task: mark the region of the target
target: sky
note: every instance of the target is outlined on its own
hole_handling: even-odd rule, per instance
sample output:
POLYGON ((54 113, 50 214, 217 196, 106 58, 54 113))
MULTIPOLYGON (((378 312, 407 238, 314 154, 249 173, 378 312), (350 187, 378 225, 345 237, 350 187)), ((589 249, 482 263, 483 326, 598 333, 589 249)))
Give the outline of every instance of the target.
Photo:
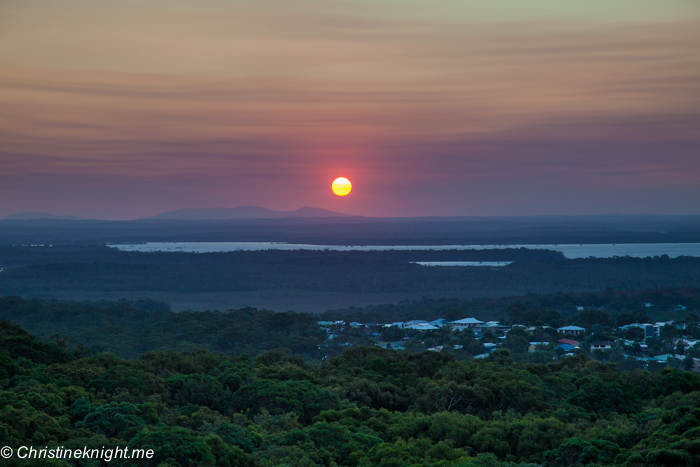
POLYGON ((700 214, 700 3, 696 0, 632 0, 569 2, 558 0, 455 0, 430 2, 409 0, 0 0, 0 217, 28 210, 105 219, 133 219, 176 209, 257 205, 283 211, 309 206, 367 216, 596 214, 617 213, 700 214), (353 193, 341 198, 331 194, 331 181, 341 175, 353 181, 353 193))

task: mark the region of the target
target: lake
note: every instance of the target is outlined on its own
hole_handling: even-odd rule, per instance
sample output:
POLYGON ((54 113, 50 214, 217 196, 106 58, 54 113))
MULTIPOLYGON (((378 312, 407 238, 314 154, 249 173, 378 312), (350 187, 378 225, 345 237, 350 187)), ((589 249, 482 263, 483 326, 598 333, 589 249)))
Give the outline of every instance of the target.
POLYGON ((505 266, 513 262, 507 261, 485 261, 481 262, 473 261, 433 261, 431 262, 413 262, 414 264, 418 264, 424 266, 447 266, 452 267, 475 266, 479 266, 500 267, 505 266))
POLYGON ((278 242, 154 242, 139 244, 114 244, 109 246, 125 251, 154 252, 175 252, 202 253, 240 251, 254 251, 275 249, 280 250, 314 250, 359 251, 408 250, 475 250, 517 248, 544 249, 560 251, 569 259, 592 257, 605 258, 617 256, 645 257, 666 255, 670 257, 687 256, 700 257, 700 243, 650 243, 628 244, 583 244, 517 245, 368 245, 324 245, 294 244, 278 242))

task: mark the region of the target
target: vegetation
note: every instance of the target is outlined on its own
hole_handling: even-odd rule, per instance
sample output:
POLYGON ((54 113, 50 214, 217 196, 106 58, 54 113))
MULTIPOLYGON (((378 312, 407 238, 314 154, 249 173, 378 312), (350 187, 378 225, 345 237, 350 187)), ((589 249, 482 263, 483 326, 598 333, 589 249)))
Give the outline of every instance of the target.
POLYGON ((457 359, 465 360, 484 352, 483 342, 502 344, 513 351, 513 359, 520 360, 546 357, 528 354, 529 342, 544 342, 543 350, 553 359, 556 341, 564 336, 549 328, 575 324, 586 328, 586 334, 576 338, 585 345, 580 351, 602 361, 625 362, 625 354, 635 356, 669 354, 700 358, 700 344, 685 350, 678 340, 682 337, 700 339, 697 316, 700 312, 700 289, 625 291, 606 290, 598 293, 534 295, 496 299, 484 298, 468 300, 449 299, 416 301, 356 309, 338 310, 318 315, 291 312, 279 313, 247 307, 237 310, 170 312, 167 304, 151 301, 85 302, 30 300, 14 297, 0 297, 0 318, 11 320, 43 338, 63 339, 70 346, 81 345, 93 352, 110 351, 123 358, 134 358, 145 352, 164 349, 183 351, 205 350, 232 355, 248 354, 252 359, 264 351, 284 348, 309 360, 323 360, 338 354, 351 345, 389 344, 417 351, 444 345, 461 347, 453 351, 457 359), (448 329, 429 332, 382 326, 395 321, 444 318, 454 320, 474 315, 482 320, 499 319, 505 323, 529 326, 531 331, 513 329, 503 341, 489 331, 478 341, 472 333, 462 333, 448 329), (682 330, 674 327, 662 328, 658 338, 645 339, 643 330, 636 328, 617 328, 631 323, 664 320, 687 325, 682 330), (594 341, 627 339, 610 353, 591 353, 587 346, 594 341), (318 320, 369 323, 367 327, 352 327, 345 324, 322 328, 318 324, 318 320), (574 304, 595 304, 600 307, 578 311, 574 304), (645 300, 652 300, 657 305, 645 308, 645 300), (649 348, 643 352, 639 344, 647 343, 649 348), (685 306, 685 311, 676 311, 678 305, 685 306))
POLYGON ((211 293, 289 290, 331 293, 351 293, 440 294, 444 296, 488 296, 521 295, 528 292, 543 292, 600 290, 610 287, 624 290, 657 288, 659 283, 669 287, 693 287, 700 283, 700 258, 684 257, 565 259, 559 252, 524 249, 444 251, 378 251, 362 252, 316 251, 243 251, 223 253, 153 253, 124 252, 104 246, 0 247, 0 293, 8 295, 32 295, 71 291, 101 293, 161 291, 171 293, 211 293), (505 267, 429 267, 412 263, 416 261, 456 261, 515 261, 505 267))
MULTIPOLYGON (((616 365, 601 363, 581 355, 543 364, 515 362, 507 350, 497 351, 485 360, 458 361, 448 352, 401 352, 373 347, 355 346, 315 367, 287 351, 268 351, 255 358, 218 354, 203 350, 190 352, 154 351, 126 361, 108 352, 87 356, 79 349, 69 349, 64 341, 44 342, 5 320, 0 327, 0 430, 4 444, 15 446, 112 447, 153 448, 156 458, 139 463, 114 459, 109 465, 180 466, 396 466, 496 466, 529 465, 558 466, 697 466, 700 461, 700 376, 670 368, 657 372, 620 370, 616 365)), ((22 465, 67 465, 44 460, 22 465)), ((16 460, 0 460, 0 466, 20 465, 16 460)), ((90 466, 98 464, 80 460, 73 465, 90 466)))

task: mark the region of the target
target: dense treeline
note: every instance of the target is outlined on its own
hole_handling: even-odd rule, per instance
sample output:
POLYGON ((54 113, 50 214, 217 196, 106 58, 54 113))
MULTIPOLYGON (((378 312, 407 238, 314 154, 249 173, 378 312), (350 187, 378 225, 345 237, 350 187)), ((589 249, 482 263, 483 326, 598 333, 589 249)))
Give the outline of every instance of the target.
POLYGON ((639 289, 664 287, 696 287, 700 282, 700 258, 684 257, 564 259, 559 252, 521 249, 473 251, 384 251, 362 252, 313 251, 245 251, 222 253, 144 253, 122 252, 103 246, 97 247, 8 247, 0 249, 0 292, 7 295, 31 295, 75 290, 101 293, 161 291, 173 293, 230 292, 284 290, 342 293, 423 293, 465 296, 519 295, 530 292, 549 293, 560 291, 600 290, 610 286, 619 289, 639 289), (411 263, 412 261, 515 261, 506 267, 429 267, 411 263))
MULTIPOLYGON (((174 313, 166 309, 167 305, 149 301, 130 303, 125 301, 95 303, 83 302, 25 300, 19 297, 2 297, 0 301, 0 318, 14 320, 42 337, 59 336, 72 345, 82 344, 97 352, 109 350, 123 357, 133 357, 145 352, 165 348, 186 351, 202 349, 234 355, 244 353, 254 356, 263 350, 286 348, 310 358, 319 358, 327 353, 328 349, 321 351, 319 347, 327 341, 327 335, 318 328, 316 316, 305 313, 280 313, 252 308, 247 308, 225 312, 214 311, 174 313)), ((338 348, 330 348, 330 352, 340 352, 338 348)))
MULTIPOLYGON (((661 372, 627 371, 580 356, 546 364, 515 363, 506 351, 497 351, 484 361, 457 362, 450 353, 404 352, 356 346, 316 367, 285 351, 269 351, 252 360, 246 355, 228 356, 203 350, 180 353, 170 350, 147 353, 127 361, 107 352, 86 357, 59 341, 46 343, 7 321, 0 323, 0 431, 4 445, 76 448, 126 447, 155 450, 155 458, 141 462, 113 459, 109 465, 174 467, 215 466, 325 466, 444 467, 536 465, 551 466, 697 466, 700 461, 700 376, 668 368, 661 372)), ((45 460, 23 463, 13 460, 0 460, 0 465, 59 466, 65 463, 45 460)), ((99 464, 81 460, 72 465, 90 466, 99 464)))
MULTIPOLYGON (((235 355, 246 353, 253 358, 262 351, 286 348, 307 358, 320 360, 338 354, 348 345, 370 345, 378 340, 400 340, 409 333, 413 336, 406 344, 418 350, 446 343, 465 345, 464 359, 483 352, 483 346, 474 344, 471 333, 458 334, 457 339, 449 332, 428 333, 400 331, 383 327, 380 335, 372 336, 371 329, 354 329, 346 326, 337 339, 329 340, 327 334, 317 324, 318 320, 340 320, 367 323, 386 323, 416 319, 432 320, 438 318, 454 320, 474 315, 482 320, 500 319, 504 322, 531 326, 576 324, 591 329, 596 325, 601 325, 600 334, 612 336, 612 328, 636 321, 682 320, 691 315, 700 313, 700 289, 675 290, 625 291, 607 290, 599 293, 535 295, 495 299, 487 298, 468 300, 447 299, 414 301, 374 307, 333 311, 318 315, 291 312, 277 313, 248 307, 236 310, 171 312, 165 303, 149 301, 88 302, 29 300, 18 297, 0 297, 0 318, 14 321, 41 337, 58 336, 74 346, 81 344, 97 352, 110 351, 124 358, 133 358, 145 352, 163 349, 190 351, 201 349, 235 355), (574 303, 606 308, 579 312, 574 303), (672 311, 677 304, 686 305, 686 311, 672 311), (653 300, 655 307, 644 308, 645 300, 653 300)), ((530 336, 535 340, 556 340, 556 331, 553 336, 530 336)))
POLYGON ((220 264, 231 263, 248 266, 260 263, 273 265, 277 264, 302 265, 350 263, 378 261, 406 262, 417 261, 536 261, 564 259, 563 253, 556 251, 521 248, 470 250, 396 250, 374 251, 353 251, 345 252, 329 250, 273 250, 218 252, 214 253, 147 252, 149 253, 123 251, 116 248, 103 245, 68 245, 4 246, 0 245, 0 266, 12 267, 42 264, 75 263, 163 264, 196 264, 201 263, 220 264))
MULTIPOLYGON (((441 318, 453 320, 475 315, 483 320, 508 320, 508 308, 515 304, 522 305, 525 312, 545 313, 549 310, 557 311, 568 325, 571 317, 578 313, 577 307, 603 309, 614 320, 624 314, 643 309, 649 321, 659 321, 683 318, 687 312, 700 311, 700 288, 673 288, 642 290, 617 290, 610 287, 602 291, 574 293, 534 294, 502 297, 482 297, 470 299, 449 298, 414 300, 406 300, 396 304, 387 304, 331 310, 319 315, 324 320, 344 319, 348 321, 369 322, 381 322, 404 321, 415 319, 431 320, 441 318), (686 307, 685 312, 677 312, 678 305, 686 307)), ((527 324, 524 320, 513 317, 514 323, 527 324)), ((551 325, 560 324, 552 321, 551 325)))
POLYGON ((197 242, 259 242, 263 241, 336 245, 351 244, 379 245, 484 244, 539 244, 700 242, 700 216, 615 215, 591 216, 458 217, 394 218, 319 218, 204 220, 163 220, 149 219, 129 221, 106 221, 92 220, 74 221, 39 219, 25 221, 19 220, 0 220, 0 244, 42 244, 199 241, 197 242))

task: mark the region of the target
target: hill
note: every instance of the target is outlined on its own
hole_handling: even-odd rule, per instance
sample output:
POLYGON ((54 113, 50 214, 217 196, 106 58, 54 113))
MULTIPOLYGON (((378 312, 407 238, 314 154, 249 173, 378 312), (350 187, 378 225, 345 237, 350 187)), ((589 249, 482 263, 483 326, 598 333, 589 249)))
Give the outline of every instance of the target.
POLYGON ((65 216, 50 214, 42 212, 23 212, 19 213, 5 217, 4 219, 9 220, 28 220, 43 219, 66 220, 82 220, 83 218, 75 216, 65 216))
POLYGON ((258 206, 239 206, 235 208, 188 208, 162 213, 148 219, 170 219, 193 220, 214 220, 237 219, 273 219, 295 217, 352 217, 351 215, 312 207, 305 207, 292 211, 277 211, 258 206))

